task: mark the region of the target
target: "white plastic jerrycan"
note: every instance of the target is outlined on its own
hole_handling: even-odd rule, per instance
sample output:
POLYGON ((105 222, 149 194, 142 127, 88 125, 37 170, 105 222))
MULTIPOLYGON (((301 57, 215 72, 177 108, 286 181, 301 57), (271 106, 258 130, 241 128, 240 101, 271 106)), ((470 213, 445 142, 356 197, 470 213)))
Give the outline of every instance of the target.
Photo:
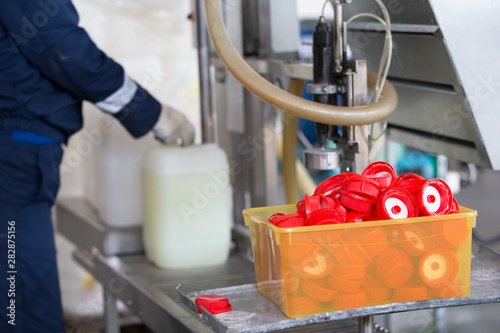
POLYGON ((228 162, 224 151, 214 144, 207 144, 199 146, 184 147, 162 146, 151 148, 146 154, 143 165, 143 238, 147 258, 161 268, 176 269, 209 266, 224 263, 228 257, 230 247, 231 213, 231 192, 228 162))

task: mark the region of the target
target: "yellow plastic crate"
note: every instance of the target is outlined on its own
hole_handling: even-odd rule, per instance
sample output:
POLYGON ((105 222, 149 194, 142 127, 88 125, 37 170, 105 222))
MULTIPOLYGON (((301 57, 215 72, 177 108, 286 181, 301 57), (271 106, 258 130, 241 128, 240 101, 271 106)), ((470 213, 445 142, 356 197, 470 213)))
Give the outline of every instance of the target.
POLYGON ((289 228, 279 228, 266 221, 270 216, 278 212, 287 214, 296 212, 295 205, 279 206, 247 209, 243 211, 245 222, 250 230, 257 284, 260 293, 277 304, 286 315, 292 318, 333 311, 382 304, 440 298, 469 296, 471 263, 471 233, 476 221, 477 212, 461 206, 459 214, 391 220, 362 222, 320 226, 289 228))

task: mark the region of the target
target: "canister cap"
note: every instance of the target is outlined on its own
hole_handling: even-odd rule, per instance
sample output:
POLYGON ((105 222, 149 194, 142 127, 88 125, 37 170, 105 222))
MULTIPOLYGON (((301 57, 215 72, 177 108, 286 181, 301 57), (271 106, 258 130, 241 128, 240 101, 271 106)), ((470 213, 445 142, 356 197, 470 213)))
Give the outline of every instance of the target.
POLYGON ((344 182, 352 176, 355 176, 356 174, 348 172, 338 174, 327 179, 318 185, 314 193, 316 195, 320 194, 328 196, 332 196, 338 193, 338 191, 342 189, 344 182))
POLYGON ((372 200, 377 200, 380 193, 380 186, 377 181, 368 178, 360 175, 352 176, 347 180, 345 181, 343 191, 345 193, 347 192, 353 194, 362 196, 372 200))
POLYGON ((275 220, 283 216, 285 216, 285 214, 283 213, 276 213, 272 215, 268 218, 269 223, 275 224, 275 220))
POLYGON ((344 206, 356 211, 364 213, 369 213, 372 209, 374 204, 376 204, 376 201, 362 196, 347 192, 341 191, 341 204, 344 206))
POLYGON ((460 213, 460 208, 458 203, 455 197, 453 197, 453 200, 452 207, 449 212, 449 214, 453 214, 460 213))
POLYGON ((332 198, 324 196, 325 195, 320 195, 321 204, 321 208, 326 208, 332 210, 336 210, 337 206, 336 200, 332 198))
POLYGON ((419 207, 423 215, 431 216, 448 214, 452 207, 453 203, 453 196, 451 191, 447 184, 443 181, 435 178, 427 181, 424 183, 421 189, 418 193, 417 200, 419 207))
POLYGON ((403 181, 410 180, 424 180, 426 179, 417 174, 413 173, 405 173, 398 177, 395 182, 396 183, 403 181))
POLYGON ((299 201, 298 202, 296 205, 297 211, 299 213, 305 213, 305 200, 303 199, 299 201))
POLYGON ((397 188, 391 188, 382 194, 378 201, 377 206, 377 213, 380 218, 385 219, 398 219, 409 218, 414 217, 418 215, 418 211, 416 203, 414 197, 407 191, 403 189, 397 188))
POLYGON ((345 207, 344 207, 340 204, 339 200, 329 197, 322 195, 320 195, 321 201, 321 208, 324 208, 336 211, 342 215, 345 216, 347 215, 347 211, 345 207))
POLYGON ((321 199, 320 197, 316 195, 310 196, 306 194, 305 195, 305 200, 304 198, 305 208, 305 212, 308 217, 312 212, 313 212, 322 208, 321 205, 321 199))
POLYGON ((443 287, 455 279, 459 269, 459 264, 456 256, 450 249, 437 249, 428 252, 426 255, 421 258, 419 266, 419 274, 424 283, 433 288, 438 288, 443 287))
POLYGON ((417 197, 419 192, 423 186, 426 181, 425 179, 420 179, 414 178, 416 179, 408 179, 396 182, 394 185, 395 188, 399 188, 404 189, 411 193, 416 199, 417 197))
POLYGON ((347 213, 346 220, 346 222, 350 223, 351 222, 361 222, 374 220, 371 215, 367 214, 368 213, 363 213, 355 211, 349 211, 351 212, 347 213))
POLYGON ((231 311, 232 307, 227 298, 223 296, 217 295, 199 295, 195 300, 199 313, 202 313, 200 306, 203 306, 206 310, 212 314, 217 314, 226 312, 231 311))
POLYGON ((292 213, 294 214, 289 214, 277 217, 272 220, 272 223, 276 226, 282 228, 288 228, 299 227, 304 226, 305 219, 306 217, 305 213, 292 213))
POLYGON ((330 210, 325 208, 326 209, 320 209, 315 211, 309 215, 305 222, 305 225, 309 226, 318 225, 339 224, 345 222, 345 216, 338 212, 330 210))
POLYGON ((389 188, 396 180, 396 174, 394 168, 388 163, 381 161, 375 162, 366 167, 362 174, 362 175, 374 180, 379 184, 382 190, 389 188))

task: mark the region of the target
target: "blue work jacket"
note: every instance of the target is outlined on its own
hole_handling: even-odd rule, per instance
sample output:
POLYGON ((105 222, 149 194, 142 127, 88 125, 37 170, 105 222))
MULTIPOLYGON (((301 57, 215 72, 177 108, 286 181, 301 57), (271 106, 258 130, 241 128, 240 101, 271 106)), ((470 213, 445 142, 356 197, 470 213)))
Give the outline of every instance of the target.
POLYGON ((134 137, 139 137, 149 132, 156 122, 160 112, 161 106, 147 91, 128 78, 122 67, 98 49, 84 30, 78 26, 79 16, 70 0, 0 0, 0 128, 10 130, 18 130, 36 133, 61 143, 66 142, 70 135, 79 130, 83 123, 81 109, 82 101, 87 100, 95 104, 101 109, 114 115, 134 137))

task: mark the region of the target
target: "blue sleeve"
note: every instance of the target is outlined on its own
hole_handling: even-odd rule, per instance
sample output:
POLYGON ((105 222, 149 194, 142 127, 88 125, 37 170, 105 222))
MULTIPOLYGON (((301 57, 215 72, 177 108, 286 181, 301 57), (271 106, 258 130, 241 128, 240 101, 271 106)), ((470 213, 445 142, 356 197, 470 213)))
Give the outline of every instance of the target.
MULTIPOLYGON (((78 26, 79 17, 76 10, 70 0, 17 0, 13 1, 0 1, 0 20, 9 32, 10 37, 14 45, 23 56, 46 77, 62 89, 67 91, 76 98, 96 103, 104 100, 118 90, 124 83, 124 71, 122 67, 102 52, 93 42, 84 29, 78 26)), ((139 86, 132 100, 114 115, 119 118, 133 136, 138 137, 148 132, 154 125, 159 115, 161 106, 154 98, 139 86)))

